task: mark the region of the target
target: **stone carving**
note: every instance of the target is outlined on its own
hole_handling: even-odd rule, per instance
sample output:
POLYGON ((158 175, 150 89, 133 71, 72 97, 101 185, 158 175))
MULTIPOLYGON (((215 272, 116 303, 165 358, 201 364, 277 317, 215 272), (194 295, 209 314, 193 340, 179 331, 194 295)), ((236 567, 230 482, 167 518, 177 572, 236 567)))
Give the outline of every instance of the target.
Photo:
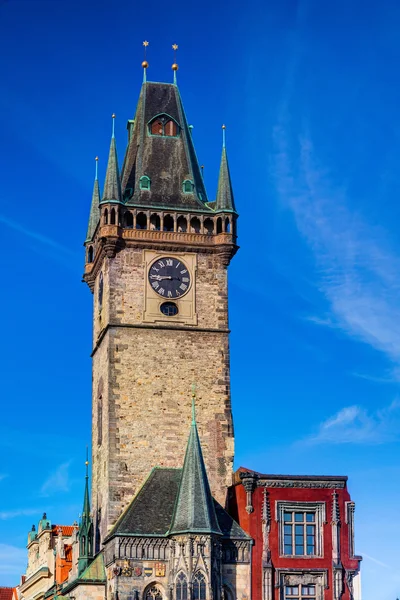
POLYGON ((300 481, 296 480, 268 480, 262 479, 257 481, 257 487, 286 488, 297 488, 306 489, 310 488, 321 489, 341 489, 345 487, 345 482, 339 481, 308 481, 304 480, 300 481))

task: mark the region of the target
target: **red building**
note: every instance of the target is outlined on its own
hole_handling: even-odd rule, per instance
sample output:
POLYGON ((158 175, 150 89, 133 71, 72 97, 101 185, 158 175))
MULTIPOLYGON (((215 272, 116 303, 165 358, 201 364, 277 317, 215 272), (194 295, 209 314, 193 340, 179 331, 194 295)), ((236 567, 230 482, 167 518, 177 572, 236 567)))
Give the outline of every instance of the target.
POLYGON ((234 483, 229 492, 229 512, 254 540, 252 555, 252 589, 249 595, 252 600, 361 600, 361 590, 359 572, 361 557, 355 554, 354 541, 354 514, 355 504, 351 500, 347 487, 347 476, 295 476, 262 474, 241 468, 235 474, 234 483))

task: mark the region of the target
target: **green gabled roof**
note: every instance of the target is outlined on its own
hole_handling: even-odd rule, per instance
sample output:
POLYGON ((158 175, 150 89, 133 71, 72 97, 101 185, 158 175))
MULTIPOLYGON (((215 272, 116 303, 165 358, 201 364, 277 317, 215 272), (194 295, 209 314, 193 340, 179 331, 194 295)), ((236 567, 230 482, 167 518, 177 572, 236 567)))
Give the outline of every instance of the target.
POLYGON ((96 176, 93 189, 89 220, 87 233, 86 238, 86 242, 92 241, 94 234, 100 219, 100 212, 99 208, 100 200, 100 191, 99 184, 97 176, 96 176))
POLYGON ((79 581, 95 582, 99 582, 103 583, 106 582, 106 571, 105 571, 103 554, 99 553, 95 558, 91 564, 87 567, 79 577, 79 581))
POLYGON ((122 200, 120 175, 119 170, 115 137, 113 133, 111 140, 110 148, 105 181, 102 199, 102 202, 111 201, 121 202, 122 200))
POLYGON ((208 480, 195 419, 193 417, 184 463, 180 485, 171 526, 169 534, 175 534, 189 532, 197 533, 222 534, 217 518, 214 504, 208 480))
POLYGON ((224 144, 222 151, 217 193, 217 198, 215 206, 215 211, 224 211, 224 210, 236 212, 229 168, 225 145, 224 144))

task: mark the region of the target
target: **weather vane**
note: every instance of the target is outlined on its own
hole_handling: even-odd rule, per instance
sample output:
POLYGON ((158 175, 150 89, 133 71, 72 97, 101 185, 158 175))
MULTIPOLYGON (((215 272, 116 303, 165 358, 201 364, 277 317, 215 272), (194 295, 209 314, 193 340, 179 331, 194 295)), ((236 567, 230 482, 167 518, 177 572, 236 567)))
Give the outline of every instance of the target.
POLYGON ((176 61, 176 53, 178 49, 178 46, 175 42, 172 46, 172 48, 174 52, 174 62, 172 65, 172 69, 174 72, 174 84, 176 84, 176 73, 179 67, 176 61))
POLYGON ((142 67, 144 70, 143 82, 144 81, 146 81, 146 69, 148 68, 149 64, 147 60, 147 48, 149 44, 149 43, 146 39, 144 42, 143 40, 144 52, 144 59, 142 63, 142 67))

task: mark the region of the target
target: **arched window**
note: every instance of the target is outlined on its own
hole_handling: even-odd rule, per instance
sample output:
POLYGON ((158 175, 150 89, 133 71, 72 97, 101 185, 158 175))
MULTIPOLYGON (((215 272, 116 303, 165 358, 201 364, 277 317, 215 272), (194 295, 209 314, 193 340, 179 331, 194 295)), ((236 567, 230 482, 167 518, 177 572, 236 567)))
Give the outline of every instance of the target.
POLYGON ((171 215, 167 215, 164 217, 163 224, 163 230, 166 231, 174 231, 174 220, 172 216, 171 215))
POLYGON ((125 227, 128 228, 133 228, 133 217, 132 213, 128 211, 128 212, 125 213, 125 227))
POLYGON ((187 230, 187 220, 185 217, 181 216, 179 216, 177 222, 177 231, 180 232, 186 232, 187 230))
POLYGON ((231 228, 230 219, 227 217, 225 220, 225 231, 226 233, 230 233, 231 232, 231 228))
POLYGON ((218 217, 217 222, 216 232, 217 234, 222 233, 222 218, 220 217, 218 217))
POLYGON ((101 271, 99 278, 98 297, 98 307, 99 313, 102 309, 103 295, 103 285, 104 287, 103 280, 103 274, 101 271))
POLYGON ((185 575, 181 572, 178 576, 176 582, 176 600, 187 600, 188 596, 188 590, 187 579, 185 575))
POLYGON ((186 193, 191 193, 193 192, 194 186, 193 182, 190 180, 184 180, 183 185, 183 192, 186 193))
POLYGON ((190 226, 192 234, 193 233, 200 233, 200 228, 201 226, 200 221, 197 217, 193 217, 190 222, 190 226))
POLYGON ((157 585, 152 585, 146 592, 145 596, 145 600, 162 600, 163 597, 161 592, 157 585))
POLYGON ((104 224, 107 225, 108 225, 108 209, 106 208, 104 212, 104 224))
POLYGON ((89 246, 88 251, 88 263, 92 263, 93 261, 93 247, 91 246, 89 246))
POLYGON ((179 129, 178 125, 172 118, 167 115, 160 115, 156 117, 150 122, 149 126, 149 130, 151 135, 171 137, 175 137, 178 135, 179 129))
POLYGON ((193 578, 193 589, 192 600, 206 600, 206 582, 204 574, 200 571, 197 571, 193 578))
POLYGON ((136 223, 136 229, 146 229, 147 227, 147 215, 141 212, 137 214, 136 223))
POLYGON ((111 225, 115 225, 116 221, 116 212, 114 208, 112 208, 110 215, 110 223, 111 225))
POLYGON ((150 190, 150 188, 151 182, 149 177, 145 175, 140 178, 140 189, 143 190, 150 190))
POLYGON ((161 221, 160 220, 160 216, 157 214, 152 214, 150 218, 150 229, 159 231, 160 229, 160 225, 161 221))
POLYGON ((212 219, 208 218, 204 220, 204 228, 206 233, 209 234, 213 234, 214 232, 214 222, 212 219))

